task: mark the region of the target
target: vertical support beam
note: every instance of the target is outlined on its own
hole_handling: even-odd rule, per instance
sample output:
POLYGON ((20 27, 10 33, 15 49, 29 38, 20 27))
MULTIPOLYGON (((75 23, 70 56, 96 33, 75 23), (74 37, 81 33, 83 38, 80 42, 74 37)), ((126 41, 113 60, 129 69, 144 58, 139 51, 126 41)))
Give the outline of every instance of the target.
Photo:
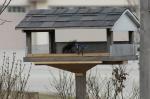
POLYGON ((134 32, 133 31, 129 31, 128 33, 129 37, 129 44, 133 44, 134 42, 134 32))
POLYGON ((55 30, 50 30, 49 33, 49 52, 52 53, 56 53, 56 49, 55 36, 55 30))
POLYGON ((140 0, 140 20, 141 22, 140 26, 141 24, 140 31, 141 37, 140 41, 141 39, 140 46, 140 99, 150 99, 150 41, 149 43, 150 37, 150 11, 149 13, 150 9, 150 0, 140 0))
POLYGON ((26 31, 26 44, 27 50, 27 54, 32 54, 32 36, 31 31, 26 31))
POLYGON ((111 31, 108 27, 107 32, 107 49, 109 53, 110 51, 110 47, 113 43, 113 31, 111 31))
POLYGON ((75 74, 76 86, 76 99, 86 99, 86 73, 77 73, 75 74))

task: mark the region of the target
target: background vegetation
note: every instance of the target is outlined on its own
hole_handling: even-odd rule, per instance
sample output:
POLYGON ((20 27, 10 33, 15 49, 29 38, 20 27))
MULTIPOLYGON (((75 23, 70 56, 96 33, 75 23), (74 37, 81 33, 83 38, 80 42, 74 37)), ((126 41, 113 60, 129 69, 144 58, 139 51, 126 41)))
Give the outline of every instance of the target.
MULTIPOLYGON (((115 65, 117 66, 112 66, 112 76, 109 78, 102 78, 99 72, 97 70, 96 73, 91 73, 93 72, 92 70, 88 72, 87 79, 87 99, 140 99, 139 96, 139 88, 138 84, 134 84, 131 89, 132 89, 130 93, 129 89, 125 90, 130 85, 128 85, 125 83, 129 80, 128 78, 129 74, 127 73, 126 68, 128 66, 122 65, 115 65)), ((50 75, 52 76, 50 80, 50 84, 49 88, 52 88, 57 92, 54 94, 55 98, 56 99, 75 99, 75 82, 73 73, 67 72, 61 70, 59 71, 59 75, 58 77, 54 75, 52 71, 50 71, 50 75)))

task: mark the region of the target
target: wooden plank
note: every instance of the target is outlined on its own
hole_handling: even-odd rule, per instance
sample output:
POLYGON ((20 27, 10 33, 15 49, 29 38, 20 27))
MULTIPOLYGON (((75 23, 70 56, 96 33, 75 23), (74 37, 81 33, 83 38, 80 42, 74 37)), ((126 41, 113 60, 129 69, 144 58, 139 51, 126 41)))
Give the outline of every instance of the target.
POLYGON ((66 56, 71 57, 69 56, 73 57, 76 56, 74 57, 79 56, 108 56, 111 54, 109 53, 84 53, 83 55, 81 54, 28 54, 27 57, 56 57, 54 56, 59 57, 57 56, 61 57, 65 57, 63 56, 68 57, 66 56))
POLYGON ((43 65, 47 65, 60 64, 71 64, 69 65, 74 64, 99 64, 103 62, 99 61, 67 61, 69 62, 65 61, 67 62, 63 61, 59 61, 57 62, 34 62, 34 64, 43 65))
POLYGON ((59 28, 55 27, 57 28, 52 28, 48 27, 44 28, 40 27, 42 28, 34 27, 36 28, 15 28, 17 29, 21 29, 25 31, 31 30, 32 31, 36 30, 37 31, 41 31, 41 32, 45 30, 45 31, 49 31, 51 29, 58 29, 56 30, 60 29, 59 30, 66 28, 67 29, 101 29, 112 28, 112 26, 107 26, 105 27, 67 27, 61 28, 57 27, 59 28))
MULTIPOLYGON (((111 46, 111 56, 125 56, 136 55, 135 51, 135 47, 134 44, 114 44, 111 46)), ((132 43, 132 41, 130 42, 132 43)))
POLYGON ((56 62, 63 61, 68 62, 73 61, 77 62, 75 61, 125 61, 132 60, 136 60, 139 58, 136 56, 89 56, 91 57, 87 56, 79 56, 81 57, 78 56, 76 57, 42 57, 44 58, 38 57, 24 57, 24 61, 27 62, 56 62))
POLYGON ((32 54, 32 35, 30 31, 26 32, 26 42, 27 52, 28 54, 32 54))
POLYGON ((49 66, 60 69, 68 71, 75 73, 82 73, 87 71, 97 65, 98 64, 55 64, 51 65, 47 65, 49 66))
POLYGON ((80 61, 76 62, 72 61, 73 62, 69 61, 71 62, 63 62, 59 61, 61 62, 34 62, 35 65, 70 65, 77 64, 75 65, 87 64, 85 65, 90 64, 98 64, 96 65, 101 64, 110 64, 108 65, 113 64, 124 64, 128 62, 126 61, 84 61, 78 62, 80 61))
POLYGON ((30 31, 31 32, 35 33, 38 32, 49 32, 51 30, 49 29, 45 30, 39 29, 40 30, 36 30, 32 29, 34 30, 30 29, 32 30, 28 29, 30 30, 23 30, 24 33, 25 31, 25 33, 30 31))

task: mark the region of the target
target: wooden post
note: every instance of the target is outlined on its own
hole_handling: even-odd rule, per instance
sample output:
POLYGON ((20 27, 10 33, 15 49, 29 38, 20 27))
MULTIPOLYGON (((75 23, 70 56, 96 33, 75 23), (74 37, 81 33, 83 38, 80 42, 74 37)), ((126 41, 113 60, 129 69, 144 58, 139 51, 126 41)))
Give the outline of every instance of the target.
POLYGON ((110 53, 110 47, 113 43, 113 31, 111 31, 108 27, 107 32, 107 48, 110 53))
POLYGON ((76 86, 76 99, 86 99, 86 73, 77 73, 75 74, 76 86))
POLYGON ((27 31, 26 34, 26 44, 27 50, 27 54, 32 54, 32 35, 30 31, 27 31))
POLYGON ((150 0, 140 0, 140 4, 141 6, 140 8, 141 12, 140 10, 141 15, 140 18, 141 22, 140 26, 141 25, 140 33, 141 38, 140 41, 141 39, 140 46, 140 99, 150 99, 150 0))
POLYGON ((56 49, 55 36, 55 30, 50 30, 49 33, 49 52, 52 53, 56 53, 56 49))
POLYGON ((134 32, 132 31, 130 31, 128 32, 129 36, 129 44, 133 44, 134 42, 134 32))

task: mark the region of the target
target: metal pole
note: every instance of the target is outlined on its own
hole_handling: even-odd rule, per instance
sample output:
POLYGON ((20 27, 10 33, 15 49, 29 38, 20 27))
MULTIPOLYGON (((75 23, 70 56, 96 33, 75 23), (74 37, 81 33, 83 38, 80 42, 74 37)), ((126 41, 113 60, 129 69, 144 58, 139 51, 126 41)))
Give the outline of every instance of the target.
POLYGON ((140 0, 140 5, 141 5, 140 9, 141 17, 140 15, 141 21, 141 31, 140 29, 141 36, 140 51, 140 99, 150 99, 150 14, 149 10, 150 10, 149 8, 150 4, 150 0, 140 0))

